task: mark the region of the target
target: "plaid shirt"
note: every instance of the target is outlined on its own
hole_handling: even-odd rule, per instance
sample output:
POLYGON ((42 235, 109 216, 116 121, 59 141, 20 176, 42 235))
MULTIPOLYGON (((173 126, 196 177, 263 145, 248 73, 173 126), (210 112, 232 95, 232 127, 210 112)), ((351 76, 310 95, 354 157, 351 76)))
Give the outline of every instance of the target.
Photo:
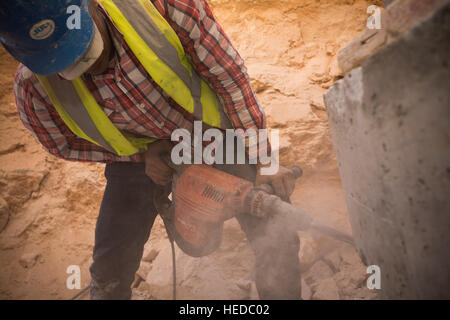
MULTIPOLYGON (((265 116, 250 85, 249 78, 243 61, 214 17, 205 0, 152 0, 155 6, 175 31, 180 39, 187 55, 197 72, 216 92, 224 107, 225 112, 235 128, 250 129, 258 129, 265 128, 265 116)), ((115 53, 106 72, 99 75, 83 75, 83 79, 99 105, 118 129, 139 135, 164 139, 169 139, 173 130, 183 128, 192 131, 194 118, 165 93, 150 77, 125 42, 122 35, 113 24, 105 9, 102 9, 112 36, 115 53)), ((130 157, 116 155, 73 134, 59 116, 39 82, 30 70, 21 64, 15 76, 15 90, 16 102, 20 117, 26 128, 30 130, 49 153, 68 160, 105 162, 122 161, 143 162, 142 154, 137 154, 130 157)), ((258 150, 257 144, 252 144, 246 149, 251 159, 257 156, 258 150)), ((269 148, 268 142, 264 142, 258 148, 269 148)))

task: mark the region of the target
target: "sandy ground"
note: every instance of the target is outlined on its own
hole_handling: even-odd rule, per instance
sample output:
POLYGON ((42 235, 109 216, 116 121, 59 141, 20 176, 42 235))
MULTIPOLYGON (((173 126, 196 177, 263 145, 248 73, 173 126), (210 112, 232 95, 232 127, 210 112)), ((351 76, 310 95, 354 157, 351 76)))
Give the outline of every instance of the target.
MULTIPOLYGON (((377 1, 353 0, 218 1, 211 1, 216 16, 245 60, 255 90, 267 114, 269 126, 280 130, 280 152, 282 165, 300 165, 306 173, 298 182, 292 198, 293 203, 308 210, 316 218, 351 233, 344 194, 341 186, 327 121, 322 95, 340 76, 336 64, 335 55, 339 48, 364 28, 367 17, 366 8, 377 1)), ((94 241, 94 228, 104 186, 103 165, 68 162, 56 158, 44 152, 36 140, 22 125, 17 115, 12 90, 13 77, 17 63, 1 49, 0 54, 0 299, 68 299, 78 291, 66 289, 67 269, 68 265, 78 265, 81 269, 81 287, 86 286, 90 280, 88 269, 94 241), (8 218, 5 228, 1 232, 1 223, 8 218)), ((242 233, 233 222, 228 222, 222 247, 209 258, 197 260, 179 254, 180 296, 186 298, 257 298, 251 280, 252 254, 242 233), (198 275, 200 268, 212 271, 198 275), (231 281, 241 289, 230 286, 231 281)), ((300 255, 304 281, 304 299, 373 299, 375 295, 364 288, 365 270, 357 255, 351 247, 320 236, 301 233, 302 245, 300 255)), ((140 274, 141 281, 135 292, 134 298, 168 299, 167 293, 170 288, 170 267, 164 264, 169 257, 167 240, 159 220, 155 225, 145 253, 148 259, 142 263, 140 274)))

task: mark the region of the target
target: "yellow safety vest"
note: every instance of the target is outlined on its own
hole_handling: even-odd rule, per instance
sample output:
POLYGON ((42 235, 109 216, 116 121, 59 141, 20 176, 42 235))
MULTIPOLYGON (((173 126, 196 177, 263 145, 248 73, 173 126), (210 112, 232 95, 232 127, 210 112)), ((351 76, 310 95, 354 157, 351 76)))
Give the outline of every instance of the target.
MULTIPOLYGON (((182 45, 176 33, 149 0, 99 0, 123 35, 126 42, 150 76, 163 90, 181 106, 195 117, 211 126, 225 129, 232 127, 216 94, 198 75, 188 60, 182 45)), ((131 134, 122 132, 114 126, 92 95, 81 78, 70 81, 64 80, 56 75, 46 76, 40 76, 36 75, 61 118, 74 134, 121 156, 129 156, 146 149, 148 144, 157 139, 137 137, 131 134)))

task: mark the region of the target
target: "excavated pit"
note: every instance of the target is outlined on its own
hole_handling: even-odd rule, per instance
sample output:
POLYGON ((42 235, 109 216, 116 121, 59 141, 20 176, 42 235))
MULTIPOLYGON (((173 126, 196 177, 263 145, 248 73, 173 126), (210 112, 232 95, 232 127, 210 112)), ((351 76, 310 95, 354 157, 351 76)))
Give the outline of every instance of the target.
MULTIPOLYGON (((347 210, 330 136, 322 95, 340 77, 335 58, 337 51, 365 27, 367 7, 382 1, 350 0, 227 1, 210 0, 214 13, 246 62, 253 86, 267 115, 269 127, 280 129, 280 154, 283 165, 300 165, 306 173, 298 182, 292 201, 308 210, 317 218, 350 233, 347 210)), ((85 286, 90 282, 89 269, 94 240, 94 229, 104 186, 103 165, 68 162, 56 158, 44 152, 33 136, 23 127, 18 117, 12 92, 12 86, 16 63, 1 49, 0 54, 0 197, 0 217, 10 217, 0 236, 0 299, 68 299, 78 291, 66 289, 67 266, 79 265, 81 269, 81 287, 85 286)), ((179 298, 192 299, 253 299, 257 297, 251 277, 253 255, 243 233, 233 219, 226 223, 222 247, 210 257, 195 259, 178 252, 178 282, 179 298)), ((300 233, 301 249, 299 253, 303 275, 303 299, 372 299, 377 296, 366 288, 366 269, 352 247, 315 235, 300 233)), ((134 299, 170 299, 171 285, 170 249, 160 218, 155 224, 138 273, 141 280, 134 290, 134 299)))

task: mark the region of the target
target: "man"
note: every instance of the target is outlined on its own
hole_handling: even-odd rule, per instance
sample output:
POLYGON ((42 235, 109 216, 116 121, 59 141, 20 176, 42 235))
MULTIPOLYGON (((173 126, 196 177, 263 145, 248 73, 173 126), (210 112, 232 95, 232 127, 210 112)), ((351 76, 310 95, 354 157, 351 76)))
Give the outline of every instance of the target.
MULTIPOLYGON (((244 63, 215 19, 205 0, 98 0, 55 0, 24 5, 23 2, 0 4, 0 39, 6 50, 21 62, 15 78, 15 95, 20 118, 49 153, 68 160, 104 162, 107 182, 95 231, 95 243, 91 273, 91 299, 130 299, 131 285, 157 212, 151 198, 156 185, 166 185, 171 182, 172 171, 160 156, 170 152, 173 145, 170 140, 172 131, 181 128, 192 132, 194 119, 223 129, 222 124, 228 122, 228 127, 245 129, 265 129, 265 116, 251 87, 244 63)), ((282 232, 268 239, 264 220, 243 214, 237 217, 253 248, 256 258, 255 282, 261 299, 298 299, 300 295, 300 278, 298 257, 299 241, 296 232, 282 232)), ((262 176, 259 170, 252 170, 245 175, 257 184, 270 183, 282 198, 288 198, 294 187, 294 180, 289 171, 281 167, 276 175, 262 176)), ((269 148, 268 141, 248 145, 246 151, 249 158, 255 157, 259 148, 269 148)))

